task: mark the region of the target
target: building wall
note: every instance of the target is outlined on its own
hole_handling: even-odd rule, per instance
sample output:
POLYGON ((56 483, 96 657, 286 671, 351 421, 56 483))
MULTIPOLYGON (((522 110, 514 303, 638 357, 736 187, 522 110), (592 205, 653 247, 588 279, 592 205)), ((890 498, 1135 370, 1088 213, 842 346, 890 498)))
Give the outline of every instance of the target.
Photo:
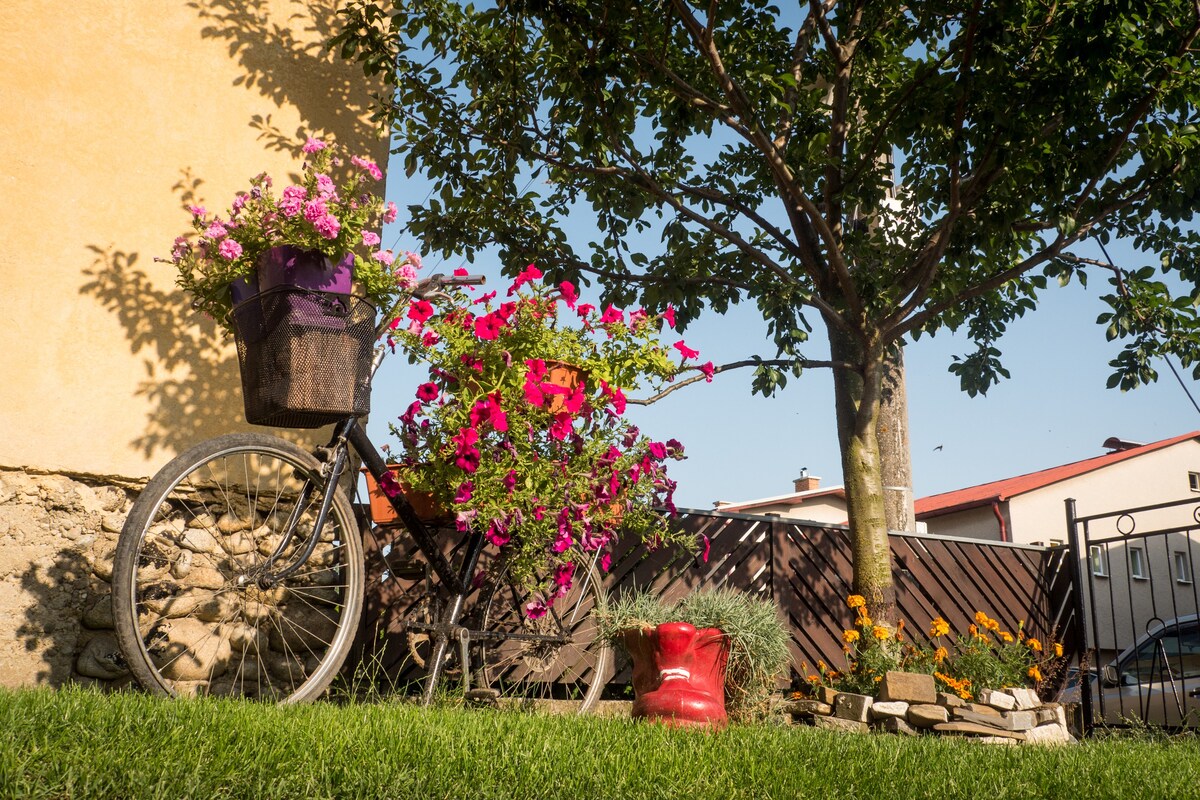
POLYGON ((799 505, 788 503, 780 503, 776 505, 757 505, 750 509, 739 509, 735 507, 721 507, 715 510, 759 515, 776 514, 788 519, 803 520, 838 525, 846 523, 847 515, 845 501, 837 497, 817 498, 799 505))
MULTIPOLYGON (((954 536, 976 539, 1001 541, 999 523, 990 505, 924 519, 928 532, 933 535, 954 536)), ((1007 516, 1005 504, 1002 504, 1003 513, 1007 516)))
MULTIPOLYGON (((1077 515, 1082 516, 1184 499, 1193 494, 1200 501, 1200 493, 1191 493, 1188 482, 1188 471, 1200 472, 1200 442, 1190 440, 1152 452, 1015 497, 1010 502, 1014 540, 1020 543, 1065 539, 1066 521, 1064 501, 1068 498, 1076 499, 1077 515)), ((1176 509, 1166 513, 1139 515, 1139 525, 1159 528, 1196 522, 1187 509, 1176 509)), ((1108 522, 1108 529, 1095 529, 1093 533, 1115 532, 1115 522, 1108 522)))
POLYGON ((335 0, 167 3, 156 0, 110 0, 69 5, 20 1, 0 4, 0 137, 6 154, 0 161, 0 267, 5 304, 0 327, 0 466, 97 475, 145 477, 186 445, 237 425, 240 418, 238 375, 230 346, 216 336, 211 324, 198 319, 174 284, 174 268, 153 260, 168 254, 174 237, 189 230, 188 202, 224 211, 249 177, 266 169, 280 181, 299 171, 293 144, 307 132, 330 132, 355 150, 386 160, 386 144, 365 120, 371 89, 356 69, 334 62, 319 44, 333 31, 335 0))
POLYGON ((280 183, 299 172, 299 145, 307 134, 333 136, 353 151, 386 163, 386 142, 366 119, 372 88, 357 69, 337 62, 320 45, 334 32, 336 0, 229 2, 222 1, 102 0, 69 4, 10 0, 0 4, 0 266, 0 603, 0 687, 83 680, 127 681, 113 638, 108 588, 113 548, 137 485, 179 451, 206 437, 243 427, 238 372, 232 348, 174 286, 174 267, 153 261, 169 254, 173 239, 191 228, 186 205, 193 203, 224 212, 251 176, 266 170, 280 183))

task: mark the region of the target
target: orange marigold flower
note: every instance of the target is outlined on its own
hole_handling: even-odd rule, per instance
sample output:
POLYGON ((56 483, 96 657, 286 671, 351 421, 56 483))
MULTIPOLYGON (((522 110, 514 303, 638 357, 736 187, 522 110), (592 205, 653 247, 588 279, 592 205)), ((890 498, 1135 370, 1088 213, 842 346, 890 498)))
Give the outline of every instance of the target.
POLYGON ((976 624, 982 627, 986 627, 989 620, 989 618, 985 613, 981 611, 977 611, 974 617, 976 624))
POLYGON ((865 628, 874 624, 871 618, 865 614, 861 614, 858 620, 856 620, 855 624, 865 629, 865 628))
POLYGON ((865 606, 865 598, 862 596, 853 594, 848 596, 847 603, 850 608, 859 608, 865 606))
POLYGON ((1043 677, 1037 665, 1035 665, 1030 667, 1027 674, 1036 682, 1042 682, 1043 677))
POLYGON ((937 663, 942 663, 948 656, 948 650, 944 647, 938 647, 934 654, 934 658, 937 663))
POLYGON ((1015 640, 1011 633, 1001 631, 998 635, 1005 643, 1011 643, 1015 640))
POLYGON ((860 636, 859 632, 855 630, 850 629, 848 630, 844 630, 843 635, 843 639, 847 644, 853 643, 859 640, 860 636))
POLYGON ((1042 646, 1038 639, 1031 637, 1026 640, 1026 645, 1035 651, 1042 651, 1042 646))
POLYGON ((968 625, 968 632, 973 636, 978 636, 978 627, 974 624, 968 625))
POLYGON ((1054 647, 1054 652, 1056 657, 1062 657, 1064 652, 1062 644, 1056 642, 1053 647, 1054 647))
POLYGON ((999 622, 995 619, 988 619, 983 625, 988 629, 994 631, 999 631, 1001 626, 999 622))
POLYGON ((807 676, 807 680, 811 683, 815 684, 819 683, 820 679, 819 676, 811 674, 807 676))
POLYGON ((948 634, 950 629, 949 625, 941 616, 931 620, 930 635, 936 637, 948 634))
POLYGON ((877 640, 886 640, 890 635, 888 629, 882 626, 873 626, 872 633, 877 640))
POLYGON ((829 669, 823 660, 819 660, 816 662, 816 666, 819 672, 824 673, 829 669))

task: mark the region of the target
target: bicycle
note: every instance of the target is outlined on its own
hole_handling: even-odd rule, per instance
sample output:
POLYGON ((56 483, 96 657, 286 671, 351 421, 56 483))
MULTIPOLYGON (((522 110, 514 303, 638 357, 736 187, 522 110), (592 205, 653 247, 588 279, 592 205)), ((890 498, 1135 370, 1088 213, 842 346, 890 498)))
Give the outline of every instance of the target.
MULTIPOLYGON (((166 697, 201 694, 260 698, 285 703, 310 701, 321 696, 340 672, 357 636, 364 603, 365 566, 362 528, 342 483, 353 451, 374 480, 383 484, 388 467, 355 414, 336 420, 329 443, 310 452, 271 434, 232 433, 200 443, 173 459, 152 478, 134 504, 121 533, 113 566, 113 611, 118 642, 133 677, 149 692, 166 697)), ((523 611, 522 589, 506 580, 502 556, 497 559, 480 531, 469 532, 452 558, 402 493, 386 498, 406 529, 415 558, 398 558, 397 547, 382 547, 381 580, 414 580, 425 589, 402 617, 414 662, 426 670, 421 702, 432 703, 442 678, 457 668, 466 696, 493 702, 512 697, 526 704, 541 698, 571 699, 582 714, 596 706, 612 668, 612 651, 597 634, 591 611, 605 600, 595 564, 545 616, 531 621, 523 611), (480 581, 476 570, 490 558, 491 568, 480 581)), ((418 283, 414 296, 446 300, 448 287, 483 282, 481 275, 450 278, 437 275, 418 283)), ((366 391, 386 352, 383 322, 375 330, 375 346, 366 391)))

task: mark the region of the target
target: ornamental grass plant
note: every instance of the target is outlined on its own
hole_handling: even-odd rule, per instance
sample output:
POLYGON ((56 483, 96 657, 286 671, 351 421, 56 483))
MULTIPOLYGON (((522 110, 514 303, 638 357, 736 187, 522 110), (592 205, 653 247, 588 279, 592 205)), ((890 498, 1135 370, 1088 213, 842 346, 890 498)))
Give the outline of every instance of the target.
POLYGON ((790 663, 789 634, 771 601, 729 588, 689 593, 675 602, 666 602, 650 592, 630 592, 614 600, 597 614, 600 635, 614 644, 621 644, 624 632, 649 628, 668 622, 686 622, 698 629, 716 628, 726 635, 729 647, 725 681, 726 708, 731 720, 746 722, 766 715, 778 682, 790 663))
POLYGON ((953 693, 966 700, 977 699, 980 690, 1024 687, 1039 690, 1053 679, 1063 667, 1063 650, 1061 644, 1051 641, 1045 642, 1025 634, 1023 621, 1019 622, 1012 633, 983 611, 978 611, 965 633, 952 636, 949 623, 939 616, 930 621, 928 643, 920 643, 906 636, 903 620, 896 630, 878 624, 868 616, 864 598, 850 594, 847 603, 856 613, 854 626, 843 631, 843 650, 846 656, 846 669, 839 671, 820 661, 806 677, 810 688, 825 686, 840 691, 873 695, 886 672, 894 670, 932 674, 939 690, 953 693))
MULTIPOLYGON (((681 339, 670 346, 664 342, 674 324, 671 308, 660 315, 581 303, 573 284, 545 285, 537 268, 530 265, 501 296, 495 290, 475 297, 474 290, 456 290, 439 314, 427 300, 415 300, 395 323, 391 341, 427 372, 429 378, 416 389, 416 398, 391 427, 399 446, 387 448, 403 482, 416 491, 431 493, 452 515, 459 531, 480 530, 499 551, 499 561, 517 581, 536 591, 525 612, 540 617, 586 567, 608 568, 617 536, 631 537, 650 547, 695 546, 694 537, 673 525, 675 482, 667 476, 667 462, 684 458, 683 446, 673 438, 662 442, 645 436, 626 418, 627 392, 658 389, 684 370, 711 371, 681 339), (556 383, 551 370, 565 360, 576 372, 574 382, 556 383)), ((384 492, 400 491, 385 475, 384 492)))

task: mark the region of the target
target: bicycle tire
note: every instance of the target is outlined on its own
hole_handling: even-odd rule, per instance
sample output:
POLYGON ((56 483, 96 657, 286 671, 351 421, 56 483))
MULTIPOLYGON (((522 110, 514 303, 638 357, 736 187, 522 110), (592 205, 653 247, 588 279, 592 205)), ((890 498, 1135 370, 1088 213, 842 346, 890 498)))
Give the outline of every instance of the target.
POLYGON ((570 591, 554 603, 543 617, 531 619, 525 611, 529 593, 499 577, 487 597, 481 598, 482 614, 481 631, 485 634, 541 634, 561 639, 566 643, 497 638, 494 642, 484 637, 476 649, 476 674, 483 689, 494 694, 498 703, 532 707, 542 703, 554 710, 585 714, 594 710, 612 673, 613 649, 599 636, 594 613, 606 600, 598 570, 593 566, 579 572, 570 591))
MULTIPOLYGON (((153 477, 134 504, 121 533, 113 562, 113 613, 118 642, 132 675, 145 690, 160 696, 214 695, 258 698, 283 703, 310 701, 320 696, 336 676, 354 640, 362 607, 364 576, 362 542, 352 508, 341 487, 336 491, 321 539, 311 557, 293 574, 264 590, 253 576, 277 544, 305 479, 314 479, 318 487, 300 512, 298 532, 310 531, 321 503, 320 461, 295 445, 264 433, 230 434, 201 443, 172 460, 153 477)), ((283 565, 302 550, 306 536, 293 536, 277 563, 283 565)))

